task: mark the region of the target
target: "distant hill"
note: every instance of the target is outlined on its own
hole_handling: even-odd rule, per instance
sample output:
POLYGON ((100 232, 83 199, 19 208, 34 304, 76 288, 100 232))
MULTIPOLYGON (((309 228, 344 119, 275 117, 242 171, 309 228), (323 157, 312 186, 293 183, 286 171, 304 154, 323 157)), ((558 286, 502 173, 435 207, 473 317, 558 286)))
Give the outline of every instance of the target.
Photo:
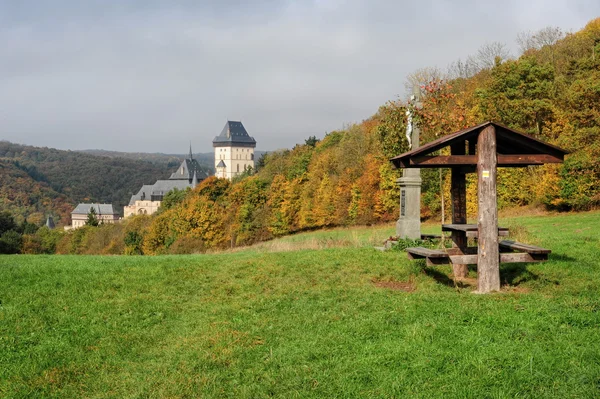
MULTIPOLYGON (((105 152, 112 155, 94 155, 90 153, 29 146, 0 141, 0 160, 2 167, 0 171, 3 185, 0 194, 0 206, 21 217, 26 217, 32 214, 42 212, 54 212, 66 216, 61 204, 68 204, 69 209, 79 202, 95 202, 112 203, 121 214, 122 207, 128 203, 130 196, 144 184, 154 183, 158 179, 167 178, 184 158, 175 156, 153 156, 153 154, 139 154, 137 160, 132 154, 113 152, 105 152), (60 210, 55 209, 55 201, 58 201, 60 210)), ((207 173, 211 173, 211 166, 206 166, 207 173)))
MULTIPOLYGON (((188 156, 188 154, 176 154, 154 153, 122 152, 102 150, 92 149, 94 150, 82 150, 78 152, 100 156, 114 157, 146 161, 154 163, 165 163, 172 167, 177 167, 183 158, 188 156)), ((208 152, 206 153, 194 153, 193 157, 198 161, 201 166, 205 166, 211 170, 214 175, 214 152, 208 152)), ((258 160, 267 151, 255 151, 255 159, 258 160)))
POLYGON ((51 214, 57 223, 65 224, 69 218, 72 207, 73 200, 67 196, 56 191, 46 182, 34 179, 19 163, 0 160, 0 211, 9 211, 20 224, 26 218, 31 222, 39 225, 45 222, 47 216, 51 214))
MULTIPOLYGON (((157 164, 165 164, 172 168, 176 168, 180 164, 182 159, 188 157, 188 154, 176 154, 154 153, 126 152, 110 151, 106 150, 91 149, 87 150, 82 150, 77 152, 98 156, 102 156, 114 158, 121 158, 125 159, 145 161, 157 164)), ((198 161, 200 165, 212 170, 214 159, 214 153, 197 153, 193 154, 194 158, 198 161)))
MULTIPOLYGON (((153 184, 156 180, 167 178, 180 164, 187 154, 140 153, 99 150, 68 151, 42 147, 27 146, 0 140, 0 210, 8 210, 18 219, 30 218, 36 223, 51 213, 58 222, 67 223, 72 209, 78 202, 91 202, 112 203, 120 214, 132 194, 136 193, 143 184, 153 184)), ((214 174, 214 152, 193 154, 208 175, 214 174)), ((255 151, 257 161, 265 151, 255 151)))

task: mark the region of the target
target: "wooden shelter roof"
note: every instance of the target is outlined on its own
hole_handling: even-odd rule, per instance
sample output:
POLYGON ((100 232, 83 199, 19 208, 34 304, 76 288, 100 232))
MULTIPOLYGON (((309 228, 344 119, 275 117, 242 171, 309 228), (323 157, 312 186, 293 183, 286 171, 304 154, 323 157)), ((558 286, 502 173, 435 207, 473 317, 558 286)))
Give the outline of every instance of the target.
MULTIPOLYGON (((532 165, 540 165, 546 163, 562 163, 568 151, 541 141, 528 135, 509 128, 496 122, 490 121, 444 136, 420 147, 390 159, 396 168, 432 168, 449 167, 472 166, 477 164, 477 156, 475 152, 475 144, 481 131, 492 124, 495 128, 496 132, 498 163, 498 167, 516 167, 532 165), (469 148, 468 155, 430 155, 433 153, 448 146, 469 148)), ((465 150, 462 154, 467 154, 465 150)))

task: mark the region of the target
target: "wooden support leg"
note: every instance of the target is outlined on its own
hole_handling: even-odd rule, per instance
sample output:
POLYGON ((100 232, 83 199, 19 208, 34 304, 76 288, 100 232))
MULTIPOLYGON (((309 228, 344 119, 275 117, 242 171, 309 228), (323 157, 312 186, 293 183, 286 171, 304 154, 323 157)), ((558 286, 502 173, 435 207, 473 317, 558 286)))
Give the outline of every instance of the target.
POLYGON ((496 134, 494 126, 490 125, 479 134, 477 145, 478 163, 477 167, 478 179, 478 260, 478 293, 488 293, 492 291, 498 291, 500 287, 499 258, 498 226, 497 195, 496 183, 497 179, 497 155, 496 134))
MULTIPOLYGON (((467 224, 466 203, 466 174, 458 168, 452 168, 451 173, 451 189, 452 211, 452 224, 467 224)), ((453 231, 451 236, 454 248, 457 255, 464 255, 467 247, 467 238, 465 232, 453 231)), ((467 277, 468 273, 468 266, 465 264, 453 264, 453 272, 454 278, 458 279, 467 277)), ((454 155, 464 155, 465 151, 464 143, 461 145, 451 146, 451 153, 454 155)))

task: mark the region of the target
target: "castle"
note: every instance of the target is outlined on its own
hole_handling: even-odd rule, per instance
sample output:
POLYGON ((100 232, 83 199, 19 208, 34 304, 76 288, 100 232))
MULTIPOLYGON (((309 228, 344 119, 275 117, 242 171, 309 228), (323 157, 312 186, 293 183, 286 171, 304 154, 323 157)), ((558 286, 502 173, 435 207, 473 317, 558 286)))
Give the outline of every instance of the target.
POLYGON ((184 160, 176 171, 172 173, 168 180, 158 180, 152 185, 144 185, 137 194, 133 195, 130 200, 129 205, 124 207, 124 217, 141 214, 152 214, 156 212, 160 206, 164 196, 170 191, 174 189, 184 190, 188 188, 194 188, 201 181, 207 177, 196 160, 193 159, 191 145, 190 146, 189 158, 184 160))
MULTIPOLYGON (((213 139, 213 145, 215 152, 215 177, 230 179, 255 166, 254 159, 254 149, 256 145, 255 139, 248 134, 241 121, 227 121, 221 133, 213 139)), ((124 207, 124 217, 141 214, 148 215, 155 213, 159 208, 164 196, 171 190, 193 188, 207 176, 201 169, 199 163, 192 157, 192 150, 190 145, 189 157, 183 161, 178 169, 166 180, 158 180, 152 185, 144 185, 130 200, 129 205, 124 207)))
POLYGON ((254 149, 256 146, 256 140, 248 134, 241 121, 227 121, 221 133, 213 139, 213 146, 215 150, 215 177, 231 179, 242 173, 249 168, 254 169, 254 149))

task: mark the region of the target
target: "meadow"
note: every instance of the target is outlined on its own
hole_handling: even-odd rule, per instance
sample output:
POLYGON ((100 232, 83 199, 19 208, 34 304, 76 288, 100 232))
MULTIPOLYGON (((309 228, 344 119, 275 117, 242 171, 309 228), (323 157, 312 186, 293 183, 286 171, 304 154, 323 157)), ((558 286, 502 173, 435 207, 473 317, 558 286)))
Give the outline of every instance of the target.
MULTIPOLYGON (((393 233, 393 225, 304 233, 224 253, 172 256, 101 256, 17 255, 0 257, 0 396, 7 398, 374 398, 591 398, 600 396, 600 212, 507 218, 501 221, 530 242, 553 250, 547 263, 502 265, 502 292, 489 295, 473 295, 473 269, 467 282, 457 284, 449 277, 450 267, 427 268, 421 263, 408 261, 405 252, 372 249, 393 233)), ((436 232, 438 225, 424 225, 425 232, 436 232)))

